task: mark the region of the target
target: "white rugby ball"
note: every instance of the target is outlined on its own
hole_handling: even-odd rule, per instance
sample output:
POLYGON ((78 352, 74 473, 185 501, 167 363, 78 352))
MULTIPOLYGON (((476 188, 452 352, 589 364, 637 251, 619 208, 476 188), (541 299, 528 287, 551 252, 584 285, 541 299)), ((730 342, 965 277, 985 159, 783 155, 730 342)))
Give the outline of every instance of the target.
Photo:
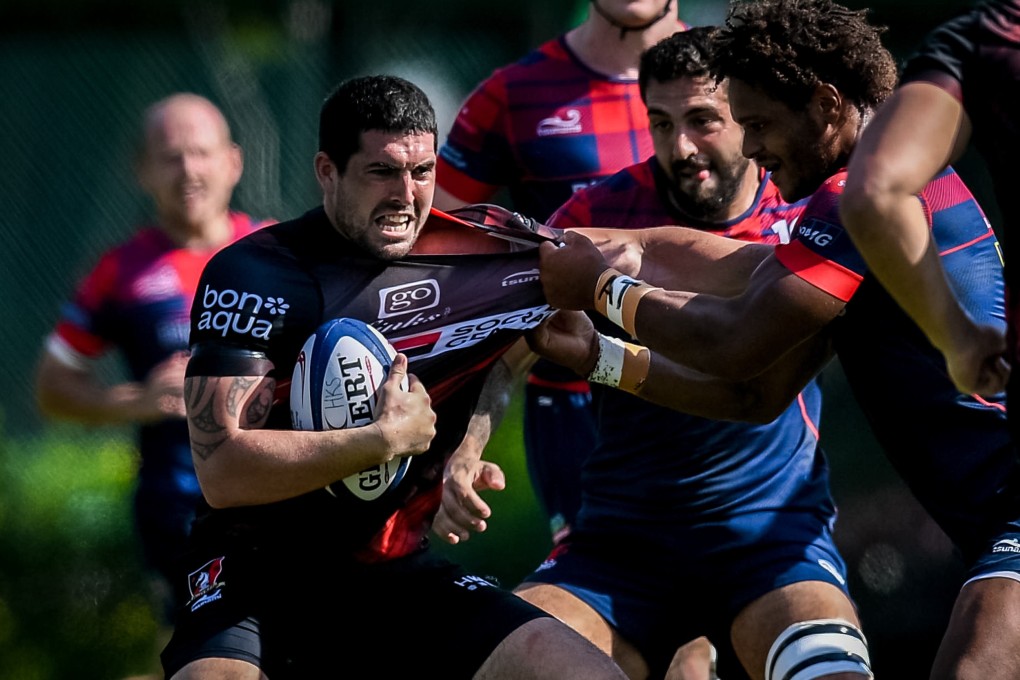
MULTIPOLYGON (((352 318, 338 318, 323 323, 307 340, 301 350, 294 367, 290 389, 292 423, 293 429, 319 431, 363 426, 376 420, 377 392, 386 378, 396 352, 382 334, 368 324, 352 318)), ((386 463, 368 468, 326 487, 327 491, 338 497, 344 495, 364 501, 377 500, 400 483, 410 464, 410 457, 398 457, 386 463)), ((401 385, 404 390, 409 389, 406 376, 401 385)))

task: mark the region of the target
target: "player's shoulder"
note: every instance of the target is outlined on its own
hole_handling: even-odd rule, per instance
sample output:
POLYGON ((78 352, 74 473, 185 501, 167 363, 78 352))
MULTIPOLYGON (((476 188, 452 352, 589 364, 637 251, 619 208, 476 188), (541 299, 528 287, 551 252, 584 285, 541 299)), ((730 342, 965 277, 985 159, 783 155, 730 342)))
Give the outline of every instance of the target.
POLYGON ((314 210, 290 220, 266 224, 252 230, 218 251, 211 259, 206 267, 206 272, 211 275, 224 276, 245 276, 246 271, 260 271, 268 276, 268 271, 280 268, 294 268, 301 252, 308 249, 322 251, 320 241, 323 228, 316 223, 325 219, 325 214, 314 210))
POLYGON ((515 61, 496 69, 489 80, 497 80, 506 85, 524 85, 534 80, 547 77, 553 72, 565 67, 570 68, 575 63, 561 35, 536 47, 525 54, 515 61))
POLYGON ((575 192, 574 196, 579 196, 591 202, 614 199, 623 193, 631 193, 636 190, 647 189, 655 189, 655 172, 651 164, 655 162, 654 158, 647 161, 628 166, 575 192))

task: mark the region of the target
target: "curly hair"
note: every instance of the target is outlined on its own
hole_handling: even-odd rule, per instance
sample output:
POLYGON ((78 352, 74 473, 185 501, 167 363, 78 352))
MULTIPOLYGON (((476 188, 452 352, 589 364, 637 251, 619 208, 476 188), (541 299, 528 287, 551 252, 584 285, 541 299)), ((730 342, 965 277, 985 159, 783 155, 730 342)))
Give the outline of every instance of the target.
POLYGON ((887 29, 869 24, 865 17, 867 10, 854 11, 829 0, 754 0, 740 3, 733 0, 720 39, 715 72, 718 78, 728 77, 746 82, 795 108, 807 103, 818 84, 832 84, 847 98, 861 108, 874 108, 891 94, 898 78, 896 62, 890 52, 882 45, 880 36, 887 29))
POLYGON ((715 54, 715 41, 722 29, 712 26, 700 26, 677 32, 661 40, 641 54, 639 74, 639 90, 642 100, 646 100, 646 94, 648 83, 653 80, 662 83, 667 83, 683 78, 711 77, 713 73, 712 64, 715 54))

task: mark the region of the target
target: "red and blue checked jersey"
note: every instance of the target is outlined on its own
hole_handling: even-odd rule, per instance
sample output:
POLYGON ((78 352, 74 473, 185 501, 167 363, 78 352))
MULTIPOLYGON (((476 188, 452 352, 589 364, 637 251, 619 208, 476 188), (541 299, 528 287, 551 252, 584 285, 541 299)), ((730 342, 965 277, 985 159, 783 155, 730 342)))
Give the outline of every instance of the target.
MULTIPOLYGON (((847 303, 843 314, 832 322, 836 352, 856 398, 888 458, 930 514, 969 557, 979 548, 985 526, 996 519, 1017 517, 1016 454, 1008 433, 1004 398, 986 399, 959 394, 949 379, 943 357, 867 270, 838 216, 838 202, 845 183, 845 171, 833 176, 813 195, 797 226, 794 242, 776 248, 777 259, 799 277, 847 303)), ((951 167, 934 179, 919 195, 949 280, 970 314, 979 322, 1004 326, 1004 287, 999 245, 979 205, 951 167)))
POLYGON ((789 241, 792 227, 807 201, 789 204, 782 200, 777 189, 762 171, 760 176, 762 180, 752 206, 743 214, 725 223, 710 223, 691 218, 673 208, 668 194, 669 180, 654 156, 646 161, 624 169, 598 185, 579 192, 550 218, 548 225, 561 229, 592 227, 619 227, 635 229, 675 224, 694 228, 741 240, 773 244, 789 241))
POLYGON ((647 110, 641 99, 637 79, 611 78, 585 67, 561 37, 545 43, 514 64, 498 69, 467 97, 438 156, 437 182, 444 190, 463 201, 474 203, 487 202, 501 187, 508 187, 514 209, 542 222, 576 191, 649 156, 653 150, 647 119, 647 110))
MULTIPOLYGON (((598 431, 598 445, 586 460, 582 474, 583 503, 577 521, 577 531, 638 531, 637 526, 660 532, 706 522, 727 522, 738 533, 761 531, 765 528, 752 526, 754 511, 784 509, 819 513, 834 519, 834 508, 829 494, 827 462, 817 445, 821 403, 820 387, 813 382, 777 419, 768 425, 712 420, 676 412, 615 389, 592 384, 598 431)), ((690 221, 671 208, 667 193, 668 180, 653 157, 646 162, 627 168, 597 185, 578 192, 552 217, 550 227, 592 226, 616 228, 636 228, 679 224, 755 242, 778 243, 785 227, 773 228, 778 222, 794 222, 806 203, 785 204, 764 172, 754 202, 744 215, 724 223, 712 224, 690 221)), ((626 337, 622 330, 600 318, 596 322, 601 332, 626 337)))
MULTIPOLYGON (((1020 0, 993 0, 978 4, 973 10, 943 24, 931 32, 904 68, 902 82, 928 82, 941 88, 961 102, 971 121, 973 143, 987 165, 1003 221, 999 232, 1006 241, 1020 237, 1020 206, 1014 197, 1016 186, 1016 160, 1020 153, 1020 16, 1020 0)), ((1008 314, 1011 340, 1010 358, 1014 366, 1020 368, 1020 264, 1012 260, 1007 249, 1008 314)), ((1020 394, 1020 371, 1014 369, 1009 389, 1020 394)), ((1015 430, 1020 435, 1020 414, 1014 412, 1015 430)))
MULTIPOLYGON (((160 227, 150 226, 139 230, 128 240, 105 253, 94 268, 80 283, 72 299, 63 306, 55 331, 57 339, 80 356, 93 359, 115 350, 119 351, 133 380, 143 381, 152 368, 175 352, 187 349, 191 305, 202 269, 218 249, 195 250, 178 247, 160 227)), ((190 445, 186 421, 181 419, 140 426, 139 447, 142 460, 140 474, 144 487, 195 498, 200 494, 191 459, 190 445)), ((234 241, 261 227, 246 214, 231 213, 234 241)))

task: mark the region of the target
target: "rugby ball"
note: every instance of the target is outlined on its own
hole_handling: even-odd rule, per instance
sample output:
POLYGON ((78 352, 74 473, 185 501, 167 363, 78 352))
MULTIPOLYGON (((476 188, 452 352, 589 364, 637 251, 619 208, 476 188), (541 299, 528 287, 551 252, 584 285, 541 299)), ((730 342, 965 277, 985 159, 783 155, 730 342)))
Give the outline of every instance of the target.
MULTIPOLYGON (((376 420, 377 392, 386 378, 396 352, 382 334, 368 324, 352 318, 339 318, 325 322, 307 340, 300 351, 293 372, 289 395, 293 429, 319 431, 364 426, 376 420)), ((400 483, 410 464, 410 457, 400 457, 383 464, 371 467, 327 486, 325 490, 337 497, 347 496, 363 501, 376 501, 400 483)), ((401 384, 404 390, 409 389, 406 376, 401 384)))

